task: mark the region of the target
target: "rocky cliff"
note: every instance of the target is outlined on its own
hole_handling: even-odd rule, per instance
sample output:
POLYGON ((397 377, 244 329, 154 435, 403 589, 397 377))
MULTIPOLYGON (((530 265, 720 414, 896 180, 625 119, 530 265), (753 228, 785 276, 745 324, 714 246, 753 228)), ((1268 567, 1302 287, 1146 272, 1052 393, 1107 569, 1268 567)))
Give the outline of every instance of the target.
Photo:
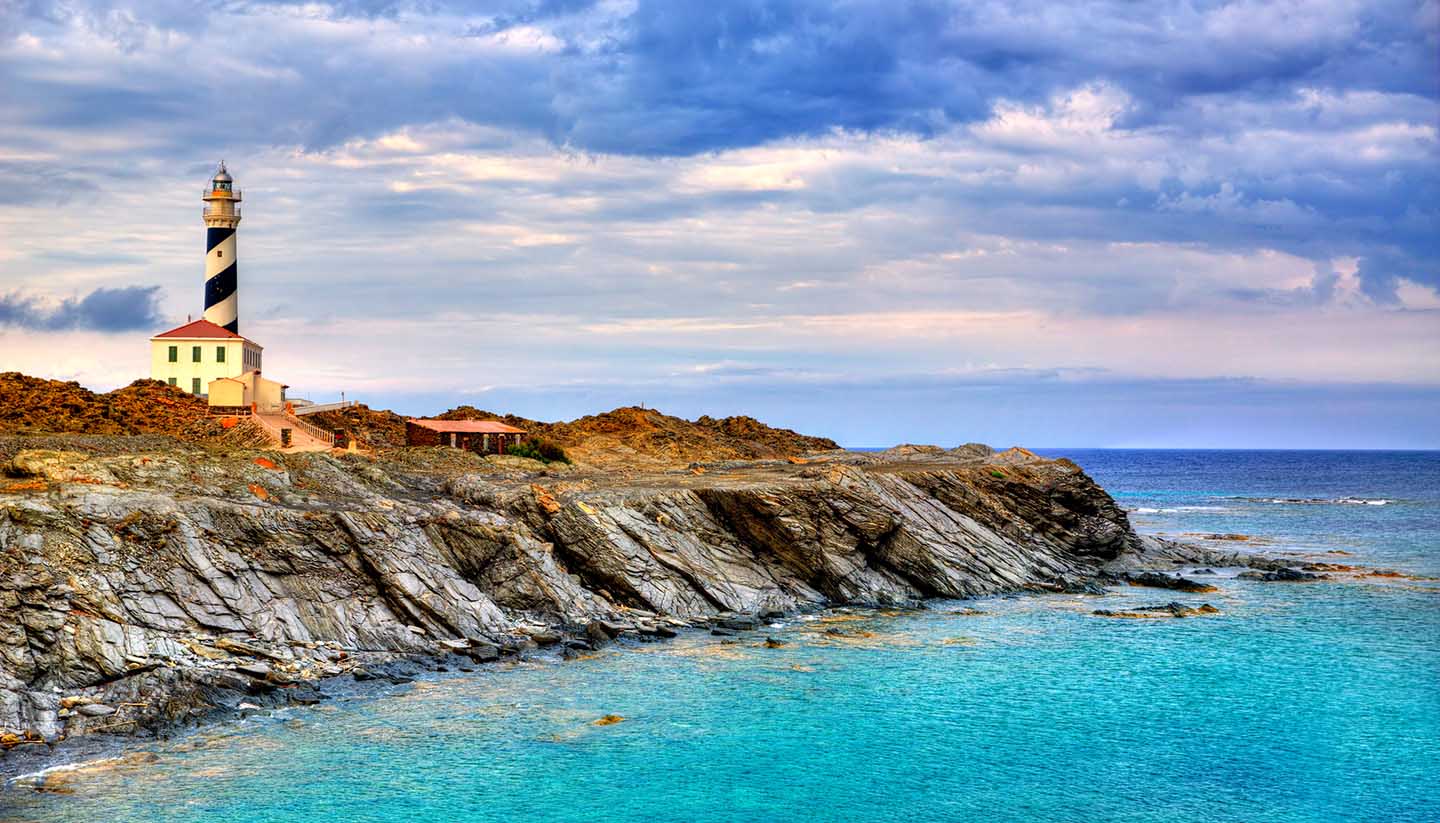
POLYGON ((621 475, 439 449, 399 450, 378 457, 287 454, 147 446, 66 451, 15 449, 0 481, 0 729, 10 747, 100 732, 138 734, 253 703, 315 699, 314 680, 340 675, 371 676, 378 660, 422 655, 466 663, 549 645, 580 648, 621 635, 656 638, 688 625, 742 628, 769 614, 841 604, 910 604, 927 597, 961 597, 1008 591, 1074 589, 1090 586, 1103 563, 1140 547, 1123 511, 1074 464, 978 447, 871 455, 834 452, 806 460, 727 462, 621 475))

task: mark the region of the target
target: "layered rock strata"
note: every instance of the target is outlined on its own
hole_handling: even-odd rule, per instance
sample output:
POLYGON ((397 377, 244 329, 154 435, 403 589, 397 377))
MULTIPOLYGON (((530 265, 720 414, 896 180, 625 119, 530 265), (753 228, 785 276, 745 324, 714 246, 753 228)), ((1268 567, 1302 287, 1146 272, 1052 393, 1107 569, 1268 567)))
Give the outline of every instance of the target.
POLYGON ((364 679, 379 661, 407 656, 479 662, 549 644, 582 647, 621 636, 662 637, 690 624, 748 625, 756 617, 842 604, 905 605, 927 598, 1092 588, 1106 565, 1143 550, 1123 511, 1073 463, 971 446, 961 450, 867 455, 836 452, 805 460, 696 465, 667 472, 617 474, 550 467, 517 458, 482 458, 452 450, 405 450, 377 458, 167 449, 120 455, 28 449, 15 452, 0 480, 0 731, 11 748, 94 733, 143 734, 243 706, 314 700, 313 681, 348 673, 364 679))

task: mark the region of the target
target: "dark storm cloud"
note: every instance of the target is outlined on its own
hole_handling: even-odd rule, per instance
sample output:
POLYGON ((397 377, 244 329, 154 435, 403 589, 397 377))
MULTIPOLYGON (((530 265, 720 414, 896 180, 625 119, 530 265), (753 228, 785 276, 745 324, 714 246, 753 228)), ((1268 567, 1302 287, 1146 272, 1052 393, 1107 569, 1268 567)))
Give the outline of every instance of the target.
POLYGON ((154 328, 163 322, 158 312, 159 286, 136 286, 115 288, 99 288, 81 297, 70 298, 56 305, 47 305, 18 293, 0 294, 0 325, 45 331, 84 330, 107 332, 120 332, 154 328))
POLYGON ((1382 249, 1360 259, 1357 273, 1360 279, 1361 289, 1374 300, 1383 303, 1393 303, 1397 301, 1400 280, 1404 279, 1440 290, 1440 267, 1436 267, 1434 259, 1421 261, 1398 251, 1382 249))
MULTIPOLYGON (((1439 92, 1433 7, 1413 2, 1210 3, 1206 2, 1094 3, 791 2, 672 0, 640 2, 629 16, 607 18, 590 2, 419 3, 345 2, 319 7, 282 3, 220 4, 198 15, 190 3, 23 5, 18 14, 38 34, 65 25, 81 25, 138 58, 164 43, 166 32, 185 32, 255 68, 206 79, 204 64, 167 74, 137 59, 128 76, 171 93, 209 96, 177 107, 190 115, 237 97, 266 105, 267 117, 230 117, 226 123, 240 141, 295 141, 320 147, 404 125, 448 116, 537 131, 581 149, 632 154, 683 155, 844 128, 930 134, 941 127, 984 117, 996 98, 1038 101, 1081 82, 1107 82, 1125 90, 1135 100, 1131 120, 1166 122, 1191 98, 1212 95, 1284 98, 1300 86, 1406 92, 1433 99, 1439 92), (321 23, 373 19, 424 32, 435 45, 414 54, 348 39, 366 34, 323 31, 321 23), (489 56, 446 47, 443 40, 502 34, 540 23, 562 47, 489 56)), ((185 120, 136 91, 125 94, 77 86, 59 116, 138 117, 160 122, 185 120)), ((24 65, 2 69, 23 79, 24 65)))
MULTIPOLYGON (((703 2, 642 3, 627 21, 622 38, 606 56, 614 58, 618 94, 584 96, 565 136, 578 145, 609 151, 684 154, 755 144, 781 137, 814 135, 836 127, 866 131, 892 129, 927 134, 948 121, 972 119, 985 113, 985 101, 976 91, 984 84, 983 71, 946 48, 943 32, 950 14, 938 4, 773 3, 752 1, 716 4, 703 2)), ((575 75, 573 81, 588 85, 587 78, 575 75)))

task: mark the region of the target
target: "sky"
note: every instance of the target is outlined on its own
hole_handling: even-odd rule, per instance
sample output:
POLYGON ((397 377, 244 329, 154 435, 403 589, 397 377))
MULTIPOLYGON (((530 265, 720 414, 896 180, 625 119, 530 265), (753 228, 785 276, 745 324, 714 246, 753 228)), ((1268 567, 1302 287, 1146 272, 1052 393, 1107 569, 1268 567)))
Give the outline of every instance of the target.
POLYGON ((0 0, 0 368, 110 389, 148 375, 148 337, 203 311, 202 187, 223 157, 245 197, 238 240, 241 332, 265 346, 266 372, 312 400, 352 398, 417 416, 464 404, 548 420, 641 404, 683 416, 745 414, 861 447, 911 442, 1123 447, 1440 448, 1440 2, 1433 0, 970 2, 496 0, 492 2, 43 2, 0 0))

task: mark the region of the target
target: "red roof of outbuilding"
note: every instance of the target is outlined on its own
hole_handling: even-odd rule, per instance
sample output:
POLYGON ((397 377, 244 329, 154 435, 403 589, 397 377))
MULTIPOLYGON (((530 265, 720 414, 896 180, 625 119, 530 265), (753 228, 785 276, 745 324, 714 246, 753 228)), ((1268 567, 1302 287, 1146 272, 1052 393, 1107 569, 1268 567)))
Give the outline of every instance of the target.
POLYGON ((203 318, 156 335, 151 339, 169 338, 194 339, 198 338, 241 339, 245 338, 203 318))
POLYGON ((524 434, 525 430, 513 427, 497 421, 408 419, 407 422, 438 432, 477 433, 505 433, 524 434))

